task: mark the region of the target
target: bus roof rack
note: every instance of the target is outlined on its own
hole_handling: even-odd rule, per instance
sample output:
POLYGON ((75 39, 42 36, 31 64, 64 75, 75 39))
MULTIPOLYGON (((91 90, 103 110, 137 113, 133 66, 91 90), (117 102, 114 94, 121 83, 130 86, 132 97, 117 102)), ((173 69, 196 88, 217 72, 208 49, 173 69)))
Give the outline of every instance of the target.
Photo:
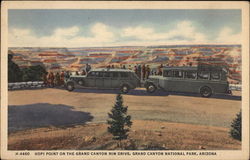
POLYGON ((196 67, 198 67, 198 70, 203 71, 227 71, 224 69, 226 68, 220 65, 216 65, 204 64, 200 64, 196 67))
POLYGON ((225 68, 226 67, 215 65, 201 64, 197 66, 171 66, 163 67, 164 70, 186 70, 201 71, 219 71, 219 72, 223 71, 227 72, 225 68))

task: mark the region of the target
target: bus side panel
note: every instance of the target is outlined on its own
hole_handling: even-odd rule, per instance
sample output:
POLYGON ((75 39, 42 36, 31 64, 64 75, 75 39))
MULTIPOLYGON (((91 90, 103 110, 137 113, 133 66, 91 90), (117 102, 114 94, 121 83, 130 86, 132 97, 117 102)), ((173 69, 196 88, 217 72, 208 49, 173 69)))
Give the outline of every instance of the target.
POLYGON ((167 78, 161 81, 160 82, 160 86, 164 86, 164 88, 166 91, 179 92, 183 92, 198 93, 200 92, 200 88, 204 87, 202 86, 207 86, 211 88, 213 93, 227 93, 228 89, 228 85, 227 82, 216 81, 202 80, 195 80, 179 79, 171 78, 167 78))
MULTIPOLYGON (((179 92, 184 92, 197 93, 199 92, 200 84, 199 82, 198 84, 196 80, 177 79, 175 78, 167 78, 163 81, 164 83, 164 88, 166 91, 179 92)), ((161 86, 162 86, 161 82, 160 85, 161 86)))
POLYGON ((227 82, 215 81, 203 80, 199 80, 201 81, 196 81, 197 85, 197 88, 196 86, 194 87, 198 89, 198 92, 200 92, 200 88, 204 87, 205 86, 210 87, 212 89, 212 93, 227 93, 228 89, 228 85, 227 82))
POLYGON ((209 84, 211 87, 213 91, 213 93, 227 93, 228 91, 228 83, 227 82, 215 81, 210 81, 209 84))

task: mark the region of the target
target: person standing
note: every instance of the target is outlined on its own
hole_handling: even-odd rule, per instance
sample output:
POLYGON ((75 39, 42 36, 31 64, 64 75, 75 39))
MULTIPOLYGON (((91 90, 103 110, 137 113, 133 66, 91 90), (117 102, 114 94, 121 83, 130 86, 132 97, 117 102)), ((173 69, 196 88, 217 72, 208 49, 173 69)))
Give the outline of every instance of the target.
POLYGON ((48 76, 49 84, 50 87, 54 87, 54 80, 55 78, 53 72, 50 72, 48 76))
POLYGON ((91 69, 91 67, 87 62, 86 66, 86 70, 85 68, 87 74, 91 69))
POLYGON ((69 71, 66 71, 65 76, 64 77, 66 81, 69 77, 70 79, 70 75, 69 71))
POLYGON ((140 69, 142 69, 140 64, 139 64, 137 69, 138 71, 138 76, 141 80, 141 74, 142 70, 140 69))
POLYGON ((144 81, 146 73, 146 68, 145 64, 143 64, 142 69, 142 78, 144 81))
POLYGON ((60 85, 60 75, 58 71, 55 76, 55 85, 58 86, 60 85))
POLYGON ((157 74, 160 75, 162 75, 162 70, 163 66, 162 63, 159 67, 158 65, 158 70, 157 74))
POLYGON ((146 70, 146 79, 148 79, 150 74, 150 69, 149 65, 147 65, 146 70))
POLYGON ((45 86, 49 85, 48 84, 48 78, 47 80, 48 75, 47 74, 49 73, 45 72, 47 73, 43 73, 43 81, 45 86))
POLYGON ((60 74, 60 85, 64 85, 64 75, 65 77, 64 72, 63 70, 60 74))
POLYGON ((138 69, 136 64, 134 67, 134 71, 137 76, 138 76, 138 69))

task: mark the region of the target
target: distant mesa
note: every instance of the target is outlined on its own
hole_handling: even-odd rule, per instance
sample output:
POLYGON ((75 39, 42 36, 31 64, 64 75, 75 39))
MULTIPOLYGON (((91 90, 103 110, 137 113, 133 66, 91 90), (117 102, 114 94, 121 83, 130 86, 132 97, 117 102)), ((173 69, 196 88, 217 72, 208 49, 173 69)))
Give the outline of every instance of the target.
POLYGON ((157 67, 161 64, 167 64, 171 66, 187 66, 191 64, 195 66, 199 62, 216 65, 223 65, 228 68, 230 80, 233 82, 241 82, 241 45, 166 45, 162 46, 132 46, 110 47, 94 47, 72 48, 58 48, 26 47, 9 47, 9 53, 14 55, 13 61, 21 67, 25 67, 33 65, 43 65, 47 68, 45 69, 54 71, 63 70, 75 71, 83 69, 87 63, 92 65, 92 67, 104 67, 108 65, 132 64, 133 65, 146 63, 153 67, 157 67))

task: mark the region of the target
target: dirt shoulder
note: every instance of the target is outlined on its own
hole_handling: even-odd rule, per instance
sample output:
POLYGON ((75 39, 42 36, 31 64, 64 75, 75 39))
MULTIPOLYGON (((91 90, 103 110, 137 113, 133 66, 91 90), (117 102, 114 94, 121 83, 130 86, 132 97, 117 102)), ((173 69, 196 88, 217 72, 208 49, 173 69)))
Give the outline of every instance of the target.
MULTIPOLYGON (((161 150, 159 149, 190 150, 205 149, 209 150, 222 149, 240 149, 241 145, 239 141, 233 139, 229 136, 227 128, 219 127, 213 127, 197 125, 179 123, 159 122, 155 121, 135 120, 129 133, 129 140, 125 141, 124 144, 128 149, 154 149, 161 150)), ((107 124, 103 123, 97 124, 88 124, 65 128, 51 127, 47 128, 31 129, 10 134, 8 141, 8 149, 13 150, 42 150, 59 149, 94 150, 103 149, 101 150, 110 149, 119 149, 119 148, 114 140, 112 140, 112 136, 107 131, 107 124)))

